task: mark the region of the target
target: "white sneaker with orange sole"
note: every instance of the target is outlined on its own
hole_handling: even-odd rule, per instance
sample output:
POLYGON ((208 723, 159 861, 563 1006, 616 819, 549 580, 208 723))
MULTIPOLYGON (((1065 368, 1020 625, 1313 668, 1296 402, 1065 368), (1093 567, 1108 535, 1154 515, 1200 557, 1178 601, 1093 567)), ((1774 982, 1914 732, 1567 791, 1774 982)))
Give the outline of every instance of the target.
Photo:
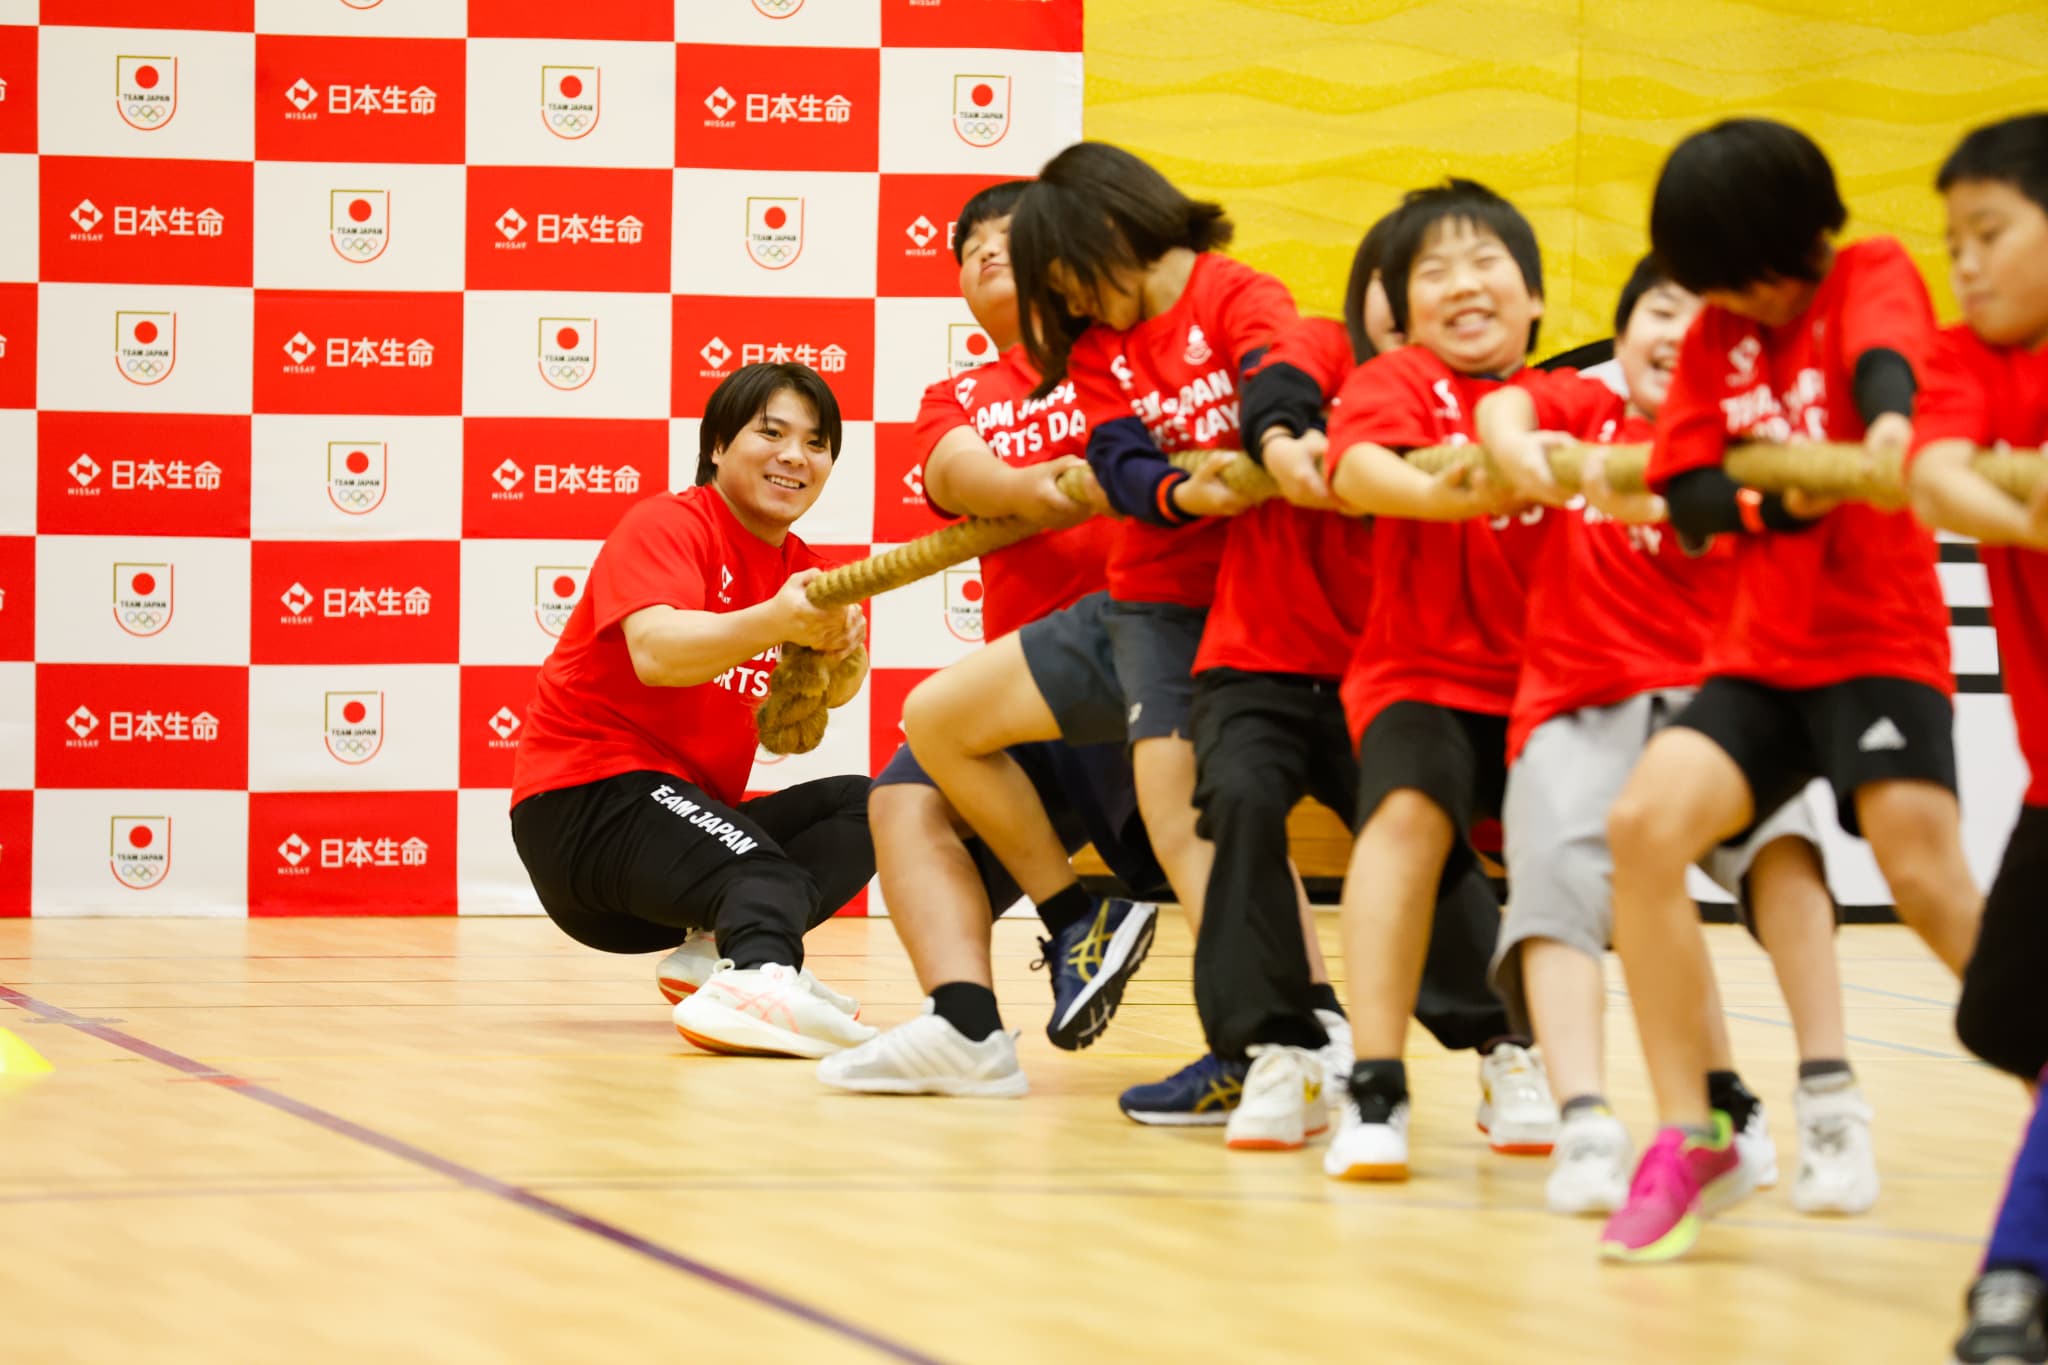
POLYGON ((698 990, 718 968, 720 960, 714 937, 709 931, 692 930, 681 945, 664 957, 657 968, 657 984, 664 998, 672 1005, 698 990))
POLYGON ((685 1039, 707 1051, 732 1054, 820 1058, 875 1038, 877 1030, 854 1019, 837 1003, 847 997, 828 998, 810 975, 782 963, 741 970, 725 959, 700 988, 675 1005, 673 1023, 685 1039))
POLYGON ((1308 1138, 1328 1128, 1328 1107, 1323 1098, 1324 1060, 1315 1050, 1278 1044, 1254 1044, 1247 1050, 1252 1059, 1244 1080, 1241 1099, 1226 1121, 1226 1146, 1236 1150, 1295 1150, 1302 1147, 1308 1138))

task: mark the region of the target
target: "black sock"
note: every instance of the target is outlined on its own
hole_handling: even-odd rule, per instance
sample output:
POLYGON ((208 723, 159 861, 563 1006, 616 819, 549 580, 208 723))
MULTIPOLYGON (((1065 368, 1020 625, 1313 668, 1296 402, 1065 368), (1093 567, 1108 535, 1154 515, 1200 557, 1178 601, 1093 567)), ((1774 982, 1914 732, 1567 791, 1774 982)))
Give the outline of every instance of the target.
POLYGON ((1357 1106, 1361 1118, 1368 1122, 1385 1122, 1397 1104, 1409 1098, 1404 1063, 1399 1059, 1362 1059, 1354 1062, 1347 1086, 1352 1102, 1357 1106))
POLYGON ((1533 1038, 1525 1034, 1507 1033, 1493 1036, 1481 1043, 1477 1050, 1482 1057, 1488 1056, 1497 1048, 1504 1045, 1518 1046, 1526 1050, 1534 1045, 1533 1038))
POLYGON ((1573 1096, 1565 1101, 1560 1110, 1561 1119, 1569 1119, 1575 1114, 1586 1110, 1611 1111, 1605 1096, 1597 1092, 1573 1096))
POLYGON ((1348 1017, 1333 986, 1328 982, 1311 983, 1311 995, 1314 1009, 1332 1012, 1344 1017, 1348 1017))
POLYGON ((1077 881, 1042 903, 1037 904, 1036 913, 1048 931, 1056 936, 1070 926, 1094 915, 1097 908, 1095 900, 1077 881))
POLYGON ((1739 1133, 1743 1131, 1759 1104, 1758 1097, 1744 1085, 1737 1073, 1731 1070, 1711 1071, 1707 1074, 1708 1099, 1711 1107, 1728 1114, 1734 1131, 1739 1133))
POLYGON ((982 1041, 1002 1028, 996 996, 990 988, 972 982, 951 982, 936 987, 932 993, 934 1012, 971 1041, 982 1041))

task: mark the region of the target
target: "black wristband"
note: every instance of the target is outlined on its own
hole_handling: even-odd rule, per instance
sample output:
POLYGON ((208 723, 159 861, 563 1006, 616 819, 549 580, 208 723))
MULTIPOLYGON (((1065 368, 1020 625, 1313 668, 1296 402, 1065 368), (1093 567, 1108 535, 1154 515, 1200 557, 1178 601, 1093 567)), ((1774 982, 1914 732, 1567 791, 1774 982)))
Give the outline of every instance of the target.
POLYGON ((1904 355, 1892 348, 1878 347, 1864 352, 1856 361, 1853 380, 1854 405, 1865 424, 1874 423, 1881 414, 1896 413, 1910 417, 1917 388, 1917 380, 1911 365, 1904 355))

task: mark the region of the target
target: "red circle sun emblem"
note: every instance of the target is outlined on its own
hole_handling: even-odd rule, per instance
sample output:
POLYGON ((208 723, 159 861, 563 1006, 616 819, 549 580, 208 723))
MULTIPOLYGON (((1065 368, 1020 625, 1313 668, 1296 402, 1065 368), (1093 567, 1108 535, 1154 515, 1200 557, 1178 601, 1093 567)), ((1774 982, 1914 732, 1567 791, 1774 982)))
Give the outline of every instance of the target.
POLYGON ((557 339, 558 348, 564 351, 570 351, 577 347, 580 341, 580 334, 574 327, 564 327, 558 330, 557 339))
POLYGON ((157 69, 149 64, 137 67, 133 74, 134 83, 140 88, 146 90, 154 89, 159 83, 160 75, 157 69))
POLYGON ((583 85, 579 77, 572 74, 563 77, 559 83, 560 92, 565 98, 575 99, 582 93, 583 85))
POLYGON ((361 223, 367 221, 372 215, 372 207, 367 200, 358 198, 352 201, 349 206, 348 211, 349 216, 354 222, 361 223))
POLYGON ((153 575, 146 572, 142 572, 135 575, 132 581, 133 592, 138 596, 148 596, 153 594, 157 585, 153 575))
POLYGON ((978 108, 986 108, 993 102, 994 92, 991 86, 985 83, 975 85, 970 93, 971 102, 978 108))
POLYGON ((159 330, 153 322, 144 320, 137 323, 133 329, 133 334, 136 341, 141 344, 146 345, 153 343, 159 335, 159 330))
POLYGON ((343 708, 342 714, 345 721, 351 724, 361 723, 367 715, 367 709, 362 702, 353 700, 346 703, 343 708))
POLYGON ((787 224, 788 216, 785 210, 779 206, 771 206, 763 213, 763 221, 770 230, 779 230, 787 224))
POLYGON ((128 838, 131 847, 137 850, 146 849, 152 845, 154 841, 153 831, 146 825, 138 825, 131 828, 128 838))
POLYGON ((364 451, 353 451, 346 457, 345 466, 351 474, 360 475, 366 473, 370 464, 369 458, 364 451))
POLYGON ((572 577, 565 575, 559 575, 553 580, 552 587, 555 596, 559 599, 566 599, 574 595, 577 587, 572 577))

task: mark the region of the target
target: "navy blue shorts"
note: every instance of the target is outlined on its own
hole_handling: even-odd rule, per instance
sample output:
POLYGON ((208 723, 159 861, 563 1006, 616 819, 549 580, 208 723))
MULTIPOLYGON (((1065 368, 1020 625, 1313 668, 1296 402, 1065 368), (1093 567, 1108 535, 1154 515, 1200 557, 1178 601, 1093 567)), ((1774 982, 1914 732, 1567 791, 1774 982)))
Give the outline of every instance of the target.
MULTIPOLYGON (((1072 747, 1055 740, 1015 746, 1006 751, 1030 779, 1067 853, 1092 844, 1106 866, 1135 896, 1144 899, 1170 898, 1165 877, 1154 856, 1139 813, 1128 748, 1123 742, 1072 747)), ((1020 890, 976 839, 971 841, 993 907, 999 911, 1019 898, 1020 890)), ((875 787, 908 783, 935 786, 906 745, 901 745, 875 780, 875 787)))

